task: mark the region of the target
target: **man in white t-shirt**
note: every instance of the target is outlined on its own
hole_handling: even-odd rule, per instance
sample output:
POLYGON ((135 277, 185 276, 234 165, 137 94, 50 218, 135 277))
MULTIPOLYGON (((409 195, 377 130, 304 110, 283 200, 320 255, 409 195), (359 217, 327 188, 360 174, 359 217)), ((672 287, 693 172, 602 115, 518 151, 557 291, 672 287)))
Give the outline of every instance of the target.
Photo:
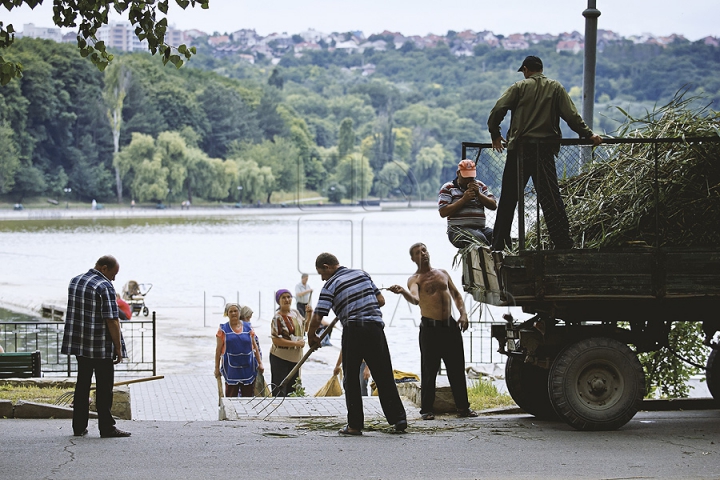
POLYGON ((309 278, 308 274, 304 273, 301 278, 301 282, 296 285, 295 289, 295 293, 297 309, 304 317, 305 308, 310 301, 310 298, 313 291, 307 283, 309 278))

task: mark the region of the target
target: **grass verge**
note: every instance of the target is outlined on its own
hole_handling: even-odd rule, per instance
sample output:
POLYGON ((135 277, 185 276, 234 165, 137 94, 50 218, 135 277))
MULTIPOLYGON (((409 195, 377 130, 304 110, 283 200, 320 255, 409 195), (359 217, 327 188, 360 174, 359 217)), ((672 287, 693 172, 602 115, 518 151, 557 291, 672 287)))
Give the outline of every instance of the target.
POLYGON ((515 403, 509 395, 499 393, 498 389, 490 382, 484 379, 480 379, 473 382, 472 386, 468 388, 468 396, 472 410, 482 410, 501 407, 511 406, 515 403))
POLYGON ((19 401, 23 401, 40 403, 53 404, 63 394, 73 389, 52 387, 25 386, 3 385, 0 388, 0 400, 10 400, 14 405, 19 401))

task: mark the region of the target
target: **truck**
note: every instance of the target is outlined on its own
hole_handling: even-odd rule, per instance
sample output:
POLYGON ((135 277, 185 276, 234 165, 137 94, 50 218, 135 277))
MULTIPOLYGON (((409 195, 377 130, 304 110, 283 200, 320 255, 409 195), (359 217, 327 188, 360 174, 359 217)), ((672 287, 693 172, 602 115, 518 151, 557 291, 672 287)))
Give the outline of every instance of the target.
MULTIPOLYGON (((720 151, 720 137, 696 138, 610 139, 594 149, 582 140, 563 139, 557 159, 558 175, 562 181, 587 171, 588 162, 604 162, 633 151, 649 155, 651 177, 640 179, 649 183, 650 198, 641 199, 651 210, 645 214, 645 231, 638 241, 627 241, 620 245, 586 247, 581 231, 575 231, 575 248, 568 250, 550 249, 540 209, 531 186, 521 193, 516 219, 518 248, 510 252, 491 252, 489 247, 478 245, 462 251, 463 288, 478 301, 494 305, 520 307, 529 318, 517 321, 509 310, 504 316, 505 324, 491 325, 491 336, 498 341, 500 353, 507 356, 505 372, 507 390, 519 407, 542 419, 560 419, 578 430, 613 430, 622 427, 636 415, 646 394, 645 375, 637 354, 667 347, 673 322, 702 322, 703 337, 696 339, 711 348, 706 367, 707 386, 716 402, 720 403, 720 356, 715 335, 720 329, 720 247, 712 242, 696 245, 676 241, 684 237, 665 224, 664 208, 672 176, 683 173, 662 168, 665 160, 680 148, 689 148, 695 156, 720 151)), ((463 158, 475 159, 479 180, 499 188, 497 169, 504 160, 485 143, 463 143, 463 158)), ((708 190, 707 213, 718 213, 720 196, 710 183, 696 186, 708 190)), ((720 225, 709 225, 704 231, 720 230, 720 225)), ((720 162, 716 156, 706 161, 720 162)))

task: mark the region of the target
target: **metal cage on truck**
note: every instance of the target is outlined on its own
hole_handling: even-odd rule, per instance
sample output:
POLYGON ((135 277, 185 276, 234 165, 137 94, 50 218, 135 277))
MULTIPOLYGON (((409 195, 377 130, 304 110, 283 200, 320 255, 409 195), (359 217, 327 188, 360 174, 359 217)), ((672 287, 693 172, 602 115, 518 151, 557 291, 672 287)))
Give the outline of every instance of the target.
MULTIPOLYGON (((663 177, 662 161, 673 149, 688 148, 696 155, 715 155, 720 149, 720 138, 607 139, 594 149, 583 140, 563 139, 555 162, 559 179, 567 179, 584 172, 589 162, 602 162, 641 148, 651 168, 652 175, 642 179, 651 193, 644 201, 650 209, 645 216, 646 225, 641 238, 617 247, 586 248, 584 237, 576 231, 575 248, 568 250, 553 250, 531 180, 520 194, 513 231, 517 247, 515 253, 501 254, 480 246, 463 256, 463 286, 476 300, 497 305, 515 305, 534 316, 522 323, 507 315, 505 325, 492 325, 492 335, 499 341, 499 352, 507 355, 506 380, 509 392, 518 405, 529 413, 542 418, 559 418, 579 430, 607 430, 620 428, 636 414, 645 395, 645 378, 637 353, 657 350, 668 345, 668 336, 673 322, 684 321, 702 322, 704 337, 697 339, 712 348, 706 368, 708 386, 714 398, 720 401, 720 362, 714 336, 720 329, 720 244, 683 245, 676 242, 677 235, 663 214, 664 190, 672 179, 663 177)), ((493 151, 491 144, 463 143, 463 157, 475 160, 479 179, 497 196, 502 196, 501 184, 504 155, 493 151)), ((720 194, 709 192, 707 209, 720 209, 720 194)), ((542 142, 525 143, 520 148, 537 148, 542 142)), ((523 175, 522 158, 519 154, 519 176, 523 175)), ((720 155, 709 160, 720 161, 720 155)))

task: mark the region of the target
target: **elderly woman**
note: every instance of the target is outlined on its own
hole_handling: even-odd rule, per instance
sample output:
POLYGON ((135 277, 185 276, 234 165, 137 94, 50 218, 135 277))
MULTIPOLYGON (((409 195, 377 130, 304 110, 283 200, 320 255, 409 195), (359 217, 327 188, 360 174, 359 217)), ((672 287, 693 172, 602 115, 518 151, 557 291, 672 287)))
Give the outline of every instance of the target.
MULTIPOLYGON (((295 373, 291 379, 282 388, 278 388, 282 382, 302 358, 305 341, 306 321, 297 310, 291 308, 292 296, 289 290, 281 289, 276 292, 276 301, 279 307, 272 320, 271 329, 272 346, 270 352, 270 361, 274 396, 287 396, 293 389, 299 375, 299 371, 295 373)), ((311 306, 307 305, 305 318, 309 320, 312 310, 311 306)))
POLYGON ((225 308, 224 316, 228 317, 229 321, 221 325, 216 335, 217 341, 215 356, 215 367, 214 376, 219 377, 221 373, 225 380, 225 397, 231 397, 254 397, 254 385, 258 370, 262 374, 264 370, 260 351, 256 341, 256 335, 249 322, 253 312, 248 306, 241 307, 234 303, 228 303, 225 308))

